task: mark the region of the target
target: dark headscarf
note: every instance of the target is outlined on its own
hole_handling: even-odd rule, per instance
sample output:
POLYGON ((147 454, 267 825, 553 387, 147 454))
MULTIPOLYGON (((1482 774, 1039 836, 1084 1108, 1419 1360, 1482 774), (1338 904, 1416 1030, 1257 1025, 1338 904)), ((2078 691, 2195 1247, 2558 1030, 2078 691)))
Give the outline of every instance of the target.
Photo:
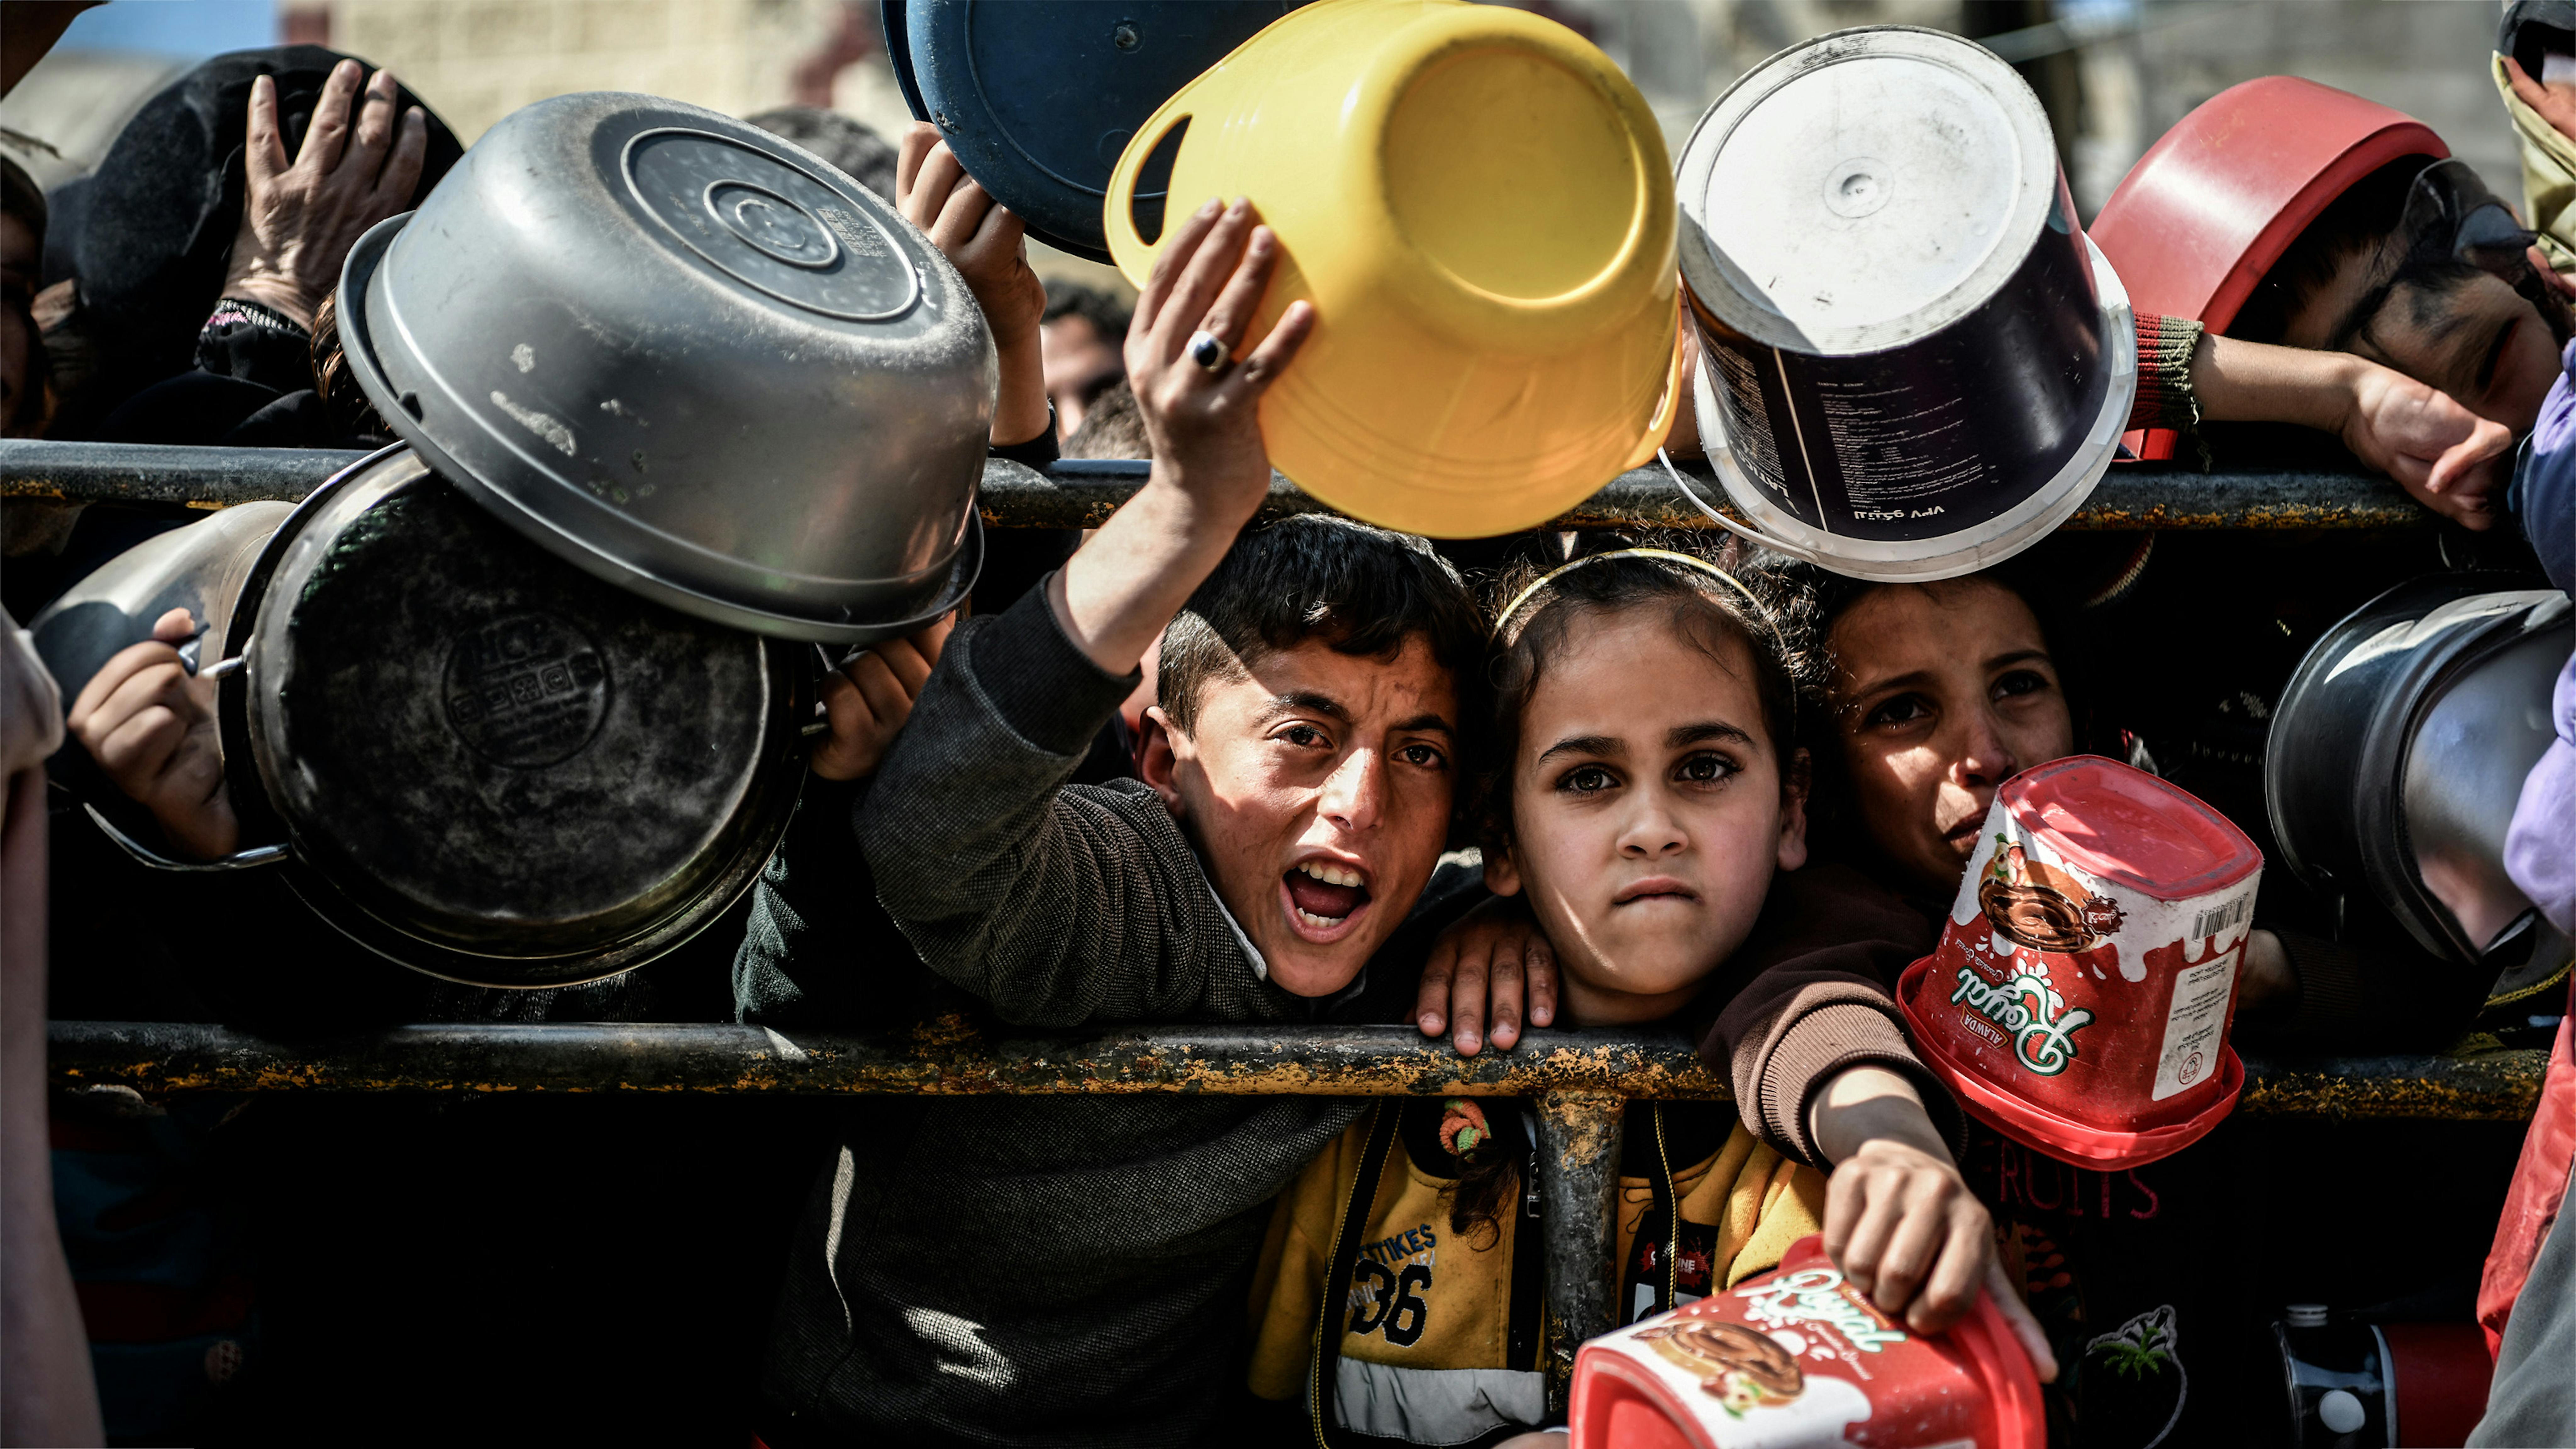
MULTIPOLYGON (((125 128, 86 187, 79 233, 72 241, 81 297, 109 357, 100 402, 108 406, 151 382, 191 368, 198 331, 218 298, 245 197, 246 107, 255 77, 269 74, 277 86, 281 127, 288 155, 298 153, 327 76, 345 56, 320 46, 300 45, 229 53, 206 61, 151 99, 125 128)), ((425 195, 459 159, 463 148, 448 126, 407 89, 398 89, 398 108, 423 105, 429 139, 418 194, 425 195)))

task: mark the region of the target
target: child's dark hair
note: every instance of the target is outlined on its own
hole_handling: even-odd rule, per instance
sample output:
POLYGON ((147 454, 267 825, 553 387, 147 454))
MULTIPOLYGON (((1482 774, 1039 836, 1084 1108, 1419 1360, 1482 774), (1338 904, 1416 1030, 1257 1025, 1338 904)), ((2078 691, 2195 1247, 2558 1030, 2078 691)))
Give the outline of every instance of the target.
MULTIPOLYGON (((2285 338, 2292 319, 2323 290, 2350 256, 2374 250, 2399 227, 2414 180, 2436 157, 2407 156, 2381 166, 2346 189, 2309 224, 2266 272, 2224 331, 2229 337, 2276 344, 2285 338)), ((2474 276, 2474 270, 2463 265, 2461 271, 2474 276)))
POLYGON ((1783 629, 1769 573, 1686 537, 1642 543, 1622 536, 1595 536, 1568 563, 1597 558, 1576 568, 1541 558, 1507 565, 1491 582, 1492 607, 1501 617, 1489 647, 1486 676, 1489 721, 1480 776, 1478 820, 1490 850, 1511 843, 1510 773, 1520 740, 1520 717, 1548 666, 1562 652, 1574 624, 1583 617, 1647 608, 1665 609, 1678 636, 1723 662, 1723 640, 1740 641, 1754 665, 1752 684, 1785 788, 1804 788, 1804 772, 1797 758, 1801 683, 1810 670, 1794 630, 1783 629), (1605 556, 1641 547, 1652 547, 1702 560, 1707 570, 1669 558, 1605 556))
POLYGON ((1478 613, 1457 571, 1420 539, 1326 515, 1297 515, 1247 529, 1164 631, 1157 670, 1157 701, 1174 729, 1185 735, 1193 732, 1204 686, 1234 678, 1266 656, 1317 638, 1345 656, 1392 658, 1410 638, 1422 638, 1436 662, 1458 680, 1463 710, 1483 637, 1478 613))
MULTIPOLYGON (((1853 578, 1809 564, 1782 560, 1768 567, 1784 627, 1802 641, 1797 653, 1809 668, 1805 682, 1816 706, 1806 718, 1806 743, 1815 762, 1814 787, 1806 804, 1811 846, 1835 854, 1861 849, 1840 750, 1843 714, 1830 700, 1839 664, 1832 646, 1833 627, 1856 606, 1879 590, 1900 585, 1853 578)), ((2079 751, 2093 732, 2085 708, 2095 693, 2086 665, 2097 651, 2087 647, 2085 619, 2091 604, 2113 600, 2132 583, 2145 555, 2133 555, 2132 567, 2091 600, 2071 577, 2087 571, 2069 568, 2070 560, 2045 546, 1974 574, 1918 585, 1933 593, 1984 585, 2004 588, 2032 612, 2067 703, 2079 751)))

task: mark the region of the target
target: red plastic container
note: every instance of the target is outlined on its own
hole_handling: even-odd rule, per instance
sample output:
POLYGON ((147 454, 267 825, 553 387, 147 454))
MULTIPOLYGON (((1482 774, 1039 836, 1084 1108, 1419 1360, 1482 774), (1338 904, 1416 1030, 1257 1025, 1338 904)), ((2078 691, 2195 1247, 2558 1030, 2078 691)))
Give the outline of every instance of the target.
POLYGON ((1796 1242, 1775 1271, 1585 1343, 1576 1357, 1569 1416, 1573 1449, 1818 1449, 1864 1446, 1873 1449, 2043 1449, 2044 1413, 2034 1369, 1993 1302, 1982 1295, 1970 1315, 1943 1335, 1922 1338, 1882 1314, 1833 1267, 1815 1235, 1796 1242))
POLYGON ((2156 777, 2107 759, 2078 755, 2027 771, 2000 787, 1935 953, 1905 971, 1897 992, 1921 1055, 1973 1115, 2017 1142, 2078 1165, 2104 1170, 2138 1166, 2178 1151, 2224 1119, 2242 1088, 2243 1071, 2226 1039, 2261 866, 2260 850, 2218 811, 2156 777))

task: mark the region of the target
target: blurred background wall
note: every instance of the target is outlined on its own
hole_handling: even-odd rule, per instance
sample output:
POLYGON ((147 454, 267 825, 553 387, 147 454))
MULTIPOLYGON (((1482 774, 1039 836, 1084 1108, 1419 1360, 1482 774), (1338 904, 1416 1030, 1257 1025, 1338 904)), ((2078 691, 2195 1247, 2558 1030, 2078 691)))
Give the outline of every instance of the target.
MULTIPOLYGON (((2051 112, 2079 207, 2088 219, 2150 142, 2193 106, 2232 83, 2264 74, 2298 74, 2390 104, 2429 123, 2504 196, 2521 194, 2513 142, 2486 68, 2500 9, 2486 0, 1525 0, 1530 7, 1587 34, 1626 67, 1653 104, 1676 150, 1702 109, 1743 72, 1785 45, 1847 26, 1888 22, 1935 26, 1979 38, 2020 67, 2051 112)), ((117 0, 80 18, 61 44, 0 107, 0 143, 49 186, 90 169, 139 103, 180 68, 219 51, 292 39, 327 44, 392 68, 469 140, 514 108, 565 91, 612 88, 657 92, 739 115, 788 102, 832 106, 892 135, 908 119, 882 49, 875 0, 117 0)), ((1093 270, 1069 258, 1042 258, 1042 271, 1076 274, 1093 270)))

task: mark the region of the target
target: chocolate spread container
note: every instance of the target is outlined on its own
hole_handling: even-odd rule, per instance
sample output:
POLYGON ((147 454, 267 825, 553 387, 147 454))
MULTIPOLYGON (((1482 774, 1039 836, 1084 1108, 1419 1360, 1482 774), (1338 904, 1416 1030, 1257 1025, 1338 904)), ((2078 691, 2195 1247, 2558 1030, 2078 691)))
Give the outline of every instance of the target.
POLYGON ((2136 1166, 2173 1153, 2208 1131, 2233 1108, 2244 1073, 2227 1039, 2261 866, 2260 850, 2218 811, 2156 777, 2108 759, 2077 755, 2022 773, 1999 789, 1935 952, 1906 970, 1897 991, 1920 1053, 1971 1114, 2017 1142, 2076 1164, 2102 1169, 2136 1166))
POLYGON ((2039 1449, 2046 1438, 2039 1389, 2032 1366, 1991 1299, 1981 1295, 1970 1315, 1939 1336, 1921 1337, 1883 1314, 1834 1267, 1814 1235, 1793 1244, 1777 1270, 1583 1344, 1576 1359, 1569 1412, 1572 1449, 1847 1449, 2039 1449))

